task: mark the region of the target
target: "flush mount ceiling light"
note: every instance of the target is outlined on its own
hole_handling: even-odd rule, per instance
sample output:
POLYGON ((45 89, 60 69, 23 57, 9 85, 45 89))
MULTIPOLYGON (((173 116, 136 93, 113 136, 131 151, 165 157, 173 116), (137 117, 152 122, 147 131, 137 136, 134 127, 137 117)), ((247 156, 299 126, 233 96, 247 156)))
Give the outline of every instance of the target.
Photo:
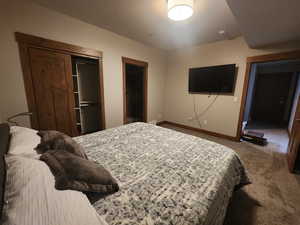
POLYGON ((193 10, 194 0, 167 0, 168 8, 168 17, 173 20, 178 21, 185 20, 192 16, 193 14, 193 10))

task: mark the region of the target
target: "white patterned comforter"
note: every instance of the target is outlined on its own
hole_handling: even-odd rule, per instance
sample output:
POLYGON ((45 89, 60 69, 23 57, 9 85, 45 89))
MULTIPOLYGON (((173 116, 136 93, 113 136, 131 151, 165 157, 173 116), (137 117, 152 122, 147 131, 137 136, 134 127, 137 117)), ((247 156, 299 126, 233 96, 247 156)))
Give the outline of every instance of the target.
POLYGON ((108 225, 197 225, 222 225, 230 198, 235 187, 250 183, 242 164, 235 152, 227 147, 203 139, 145 123, 136 123, 96 133, 75 138, 85 149, 89 158, 98 162, 108 169, 119 182, 120 188, 119 192, 98 201, 94 205, 98 213, 108 225))

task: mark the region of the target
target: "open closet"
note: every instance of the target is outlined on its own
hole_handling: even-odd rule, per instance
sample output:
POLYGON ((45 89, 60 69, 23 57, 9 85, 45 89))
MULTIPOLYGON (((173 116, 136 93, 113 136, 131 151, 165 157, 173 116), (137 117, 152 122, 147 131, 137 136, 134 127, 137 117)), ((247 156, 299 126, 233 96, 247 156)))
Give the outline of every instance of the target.
POLYGON ((99 84, 99 68, 98 61, 93 59, 88 59, 80 57, 72 57, 72 69, 73 85, 75 104, 74 108, 76 116, 76 122, 77 130, 82 134, 90 133, 97 131, 101 129, 99 121, 100 111, 101 105, 100 107, 99 84))
POLYGON ((55 130, 60 131, 72 136, 76 136, 98 131, 105 129, 104 103, 103 90, 102 63, 102 53, 97 51, 63 43, 19 33, 16 33, 16 39, 19 44, 24 80, 29 111, 32 112, 31 123, 32 128, 39 130, 55 130))

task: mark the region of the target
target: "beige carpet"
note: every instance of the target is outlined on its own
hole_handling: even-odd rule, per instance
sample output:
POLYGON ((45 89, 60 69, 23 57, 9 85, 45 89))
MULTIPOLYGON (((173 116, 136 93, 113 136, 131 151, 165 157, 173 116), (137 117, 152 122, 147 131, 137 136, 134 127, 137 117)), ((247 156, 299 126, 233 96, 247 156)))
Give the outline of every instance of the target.
POLYGON ((209 136, 204 134, 167 125, 162 126, 189 134, 211 140, 231 148, 238 153, 248 171, 252 184, 245 187, 241 190, 235 192, 233 199, 228 208, 227 216, 225 221, 225 225, 300 225, 300 175, 289 174, 287 166, 286 157, 282 152, 281 146, 272 142, 265 147, 258 146, 244 142, 240 143, 209 136))

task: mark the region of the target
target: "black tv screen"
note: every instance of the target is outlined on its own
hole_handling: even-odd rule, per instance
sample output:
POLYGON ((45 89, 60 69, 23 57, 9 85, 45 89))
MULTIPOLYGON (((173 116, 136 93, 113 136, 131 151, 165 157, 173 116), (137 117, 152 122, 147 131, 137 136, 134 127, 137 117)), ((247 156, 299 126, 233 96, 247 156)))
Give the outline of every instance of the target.
POLYGON ((192 93, 233 93, 234 91, 236 71, 236 64, 228 64, 230 65, 212 66, 211 67, 193 68, 189 69, 189 92, 192 93))

